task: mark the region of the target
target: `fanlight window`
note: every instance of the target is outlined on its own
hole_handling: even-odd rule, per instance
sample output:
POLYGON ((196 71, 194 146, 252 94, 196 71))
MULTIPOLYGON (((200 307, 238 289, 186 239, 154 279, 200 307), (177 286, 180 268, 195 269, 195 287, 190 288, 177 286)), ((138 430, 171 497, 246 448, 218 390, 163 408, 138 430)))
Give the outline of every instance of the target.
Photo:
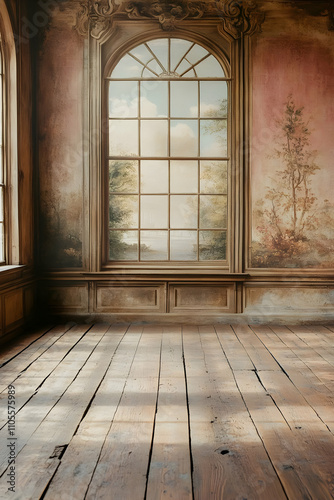
POLYGON ((226 261, 228 210, 228 170, 229 158, 228 135, 228 80, 220 63, 211 53, 198 44, 181 39, 169 39, 165 38, 146 42, 130 50, 116 65, 108 79, 109 115, 108 171, 109 177, 109 261, 140 261, 219 262, 226 261))

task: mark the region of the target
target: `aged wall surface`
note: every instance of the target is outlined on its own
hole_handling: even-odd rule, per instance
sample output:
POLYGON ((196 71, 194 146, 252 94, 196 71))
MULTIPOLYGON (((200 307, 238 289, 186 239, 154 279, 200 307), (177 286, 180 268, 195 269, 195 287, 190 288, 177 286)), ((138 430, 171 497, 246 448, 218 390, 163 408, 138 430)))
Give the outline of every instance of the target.
POLYGON ((39 197, 39 263, 44 268, 82 268, 83 199, 83 116, 84 94, 83 88, 84 54, 84 41, 73 28, 78 7, 77 2, 61 2, 54 9, 48 25, 41 36, 38 58, 38 97, 37 101, 38 111, 39 197))
POLYGON ((233 240, 230 269, 154 268, 149 266, 103 267, 102 248, 103 231, 102 182, 100 174, 102 149, 101 118, 103 69, 99 65, 111 46, 120 46, 127 30, 131 30, 138 38, 144 22, 157 36, 191 32, 194 21, 185 20, 172 32, 162 32, 158 22, 145 18, 128 20, 114 30, 107 24, 94 25, 91 37, 74 29, 81 2, 73 0, 59 2, 39 43, 37 74, 39 196, 39 263, 42 270, 40 291, 47 310, 56 315, 86 319, 177 320, 191 321, 194 316, 222 321, 279 321, 325 321, 333 319, 333 291, 334 207, 331 191, 334 181, 333 162, 334 90, 334 33, 328 29, 329 17, 295 7, 292 2, 262 2, 261 11, 265 16, 261 30, 240 41, 229 23, 218 25, 225 44, 231 48, 231 54, 244 54, 245 60, 235 71, 245 71, 245 95, 234 93, 232 124, 237 122, 240 130, 246 130, 245 141, 234 140, 236 152, 233 162, 232 231, 230 236, 233 240))
POLYGON ((253 108, 251 169, 252 215, 252 241, 251 266, 265 268, 334 268, 334 204, 332 194, 334 182, 333 160, 334 112, 334 33, 327 29, 325 18, 308 17, 299 9, 287 9, 288 19, 267 19, 261 34, 254 40, 252 58, 252 104, 253 108))

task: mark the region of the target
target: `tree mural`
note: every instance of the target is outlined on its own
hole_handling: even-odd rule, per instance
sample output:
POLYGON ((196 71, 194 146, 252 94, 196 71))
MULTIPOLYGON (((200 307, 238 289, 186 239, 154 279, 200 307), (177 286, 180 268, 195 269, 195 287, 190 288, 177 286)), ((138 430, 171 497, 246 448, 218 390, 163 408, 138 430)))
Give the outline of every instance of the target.
MULTIPOLYGON (((304 117, 304 107, 297 107, 292 96, 288 95, 283 114, 277 122, 278 133, 277 138, 277 145, 271 158, 279 162, 280 166, 270 187, 266 187, 266 193, 263 199, 256 204, 255 211, 256 229, 260 237, 259 241, 253 242, 252 251, 252 263, 258 267, 305 267, 314 265, 324 257, 321 247, 321 241, 329 239, 327 234, 318 234, 318 240, 314 247, 314 237, 325 214, 331 218, 330 210, 324 210, 322 203, 328 204, 328 200, 319 202, 312 189, 312 180, 320 168, 316 161, 317 151, 311 149, 310 138, 311 133, 308 123, 304 117)), ((327 241, 324 247, 331 251, 327 241)))

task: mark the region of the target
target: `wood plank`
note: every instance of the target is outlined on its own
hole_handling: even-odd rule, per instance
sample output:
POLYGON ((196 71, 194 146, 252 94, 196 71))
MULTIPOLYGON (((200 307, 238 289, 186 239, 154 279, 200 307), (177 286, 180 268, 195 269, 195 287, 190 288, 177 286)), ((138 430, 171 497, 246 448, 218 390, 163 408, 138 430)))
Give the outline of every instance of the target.
POLYGON ((219 324, 214 326, 221 345, 224 352, 233 371, 234 370, 249 370, 256 369, 250 358, 246 350, 239 340, 235 333, 230 325, 225 325, 219 324))
MULTIPOLYGON (((270 327, 260 326, 252 327, 255 332, 267 346, 273 355, 286 372, 292 382, 312 408, 332 431, 334 431, 334 396, 325 385, 321 382, 304 362, 300 360, 294 352, 286 346, 280 338, 274 334, 276 341, 266 339, 271 331, 270 327)), ((274 331, 281 332, 283 327, 272 327, 274 331)), ((284 339, 284 329, 281 335, 284 339)), ((291 344, 296 345, 295 340, 291 344)), ((271 335, 269 339, 274 339, 271 335)))
POLYGON ((307 440, 302 441, 302 435, 297 430, 289 428, 282 414, 259 380, 254 372, 235 372, 236 380, 255 425, 279 477, 289 499, 319 499, 326 500, 332 498, 331 492, 332 486, 323 476, 322 472, 314 467, 313 458, 313 451, 307 440))
POLYGON ((333 335, 329 342, 329 337, 323 338, 319 332, 320 327, 317 329, 303 326, 294 326, 293 329, 294 333, 302 340, 303 340, 310 350, 306 351, 311 354, 313 350, 317 354, 314 359, 318 359, 319 356, 327 362, 333 366, 334 364, 334 347, 333 345, 334 337, 333 335))
MULTIPOLYGON (((95 347, 78 373, 61 398, 47 415, 29 440, 28 445, 17 455, 16 466, 20 473, 20 477, 15 495, 11 492, 11 498, 19 499, 23 497, 32 499, 40 498, 59 465, 59 458, 51 456, 56 446, 68 445, 81 420, 88 405, 93 397, 100 382, 111 362, 112 357, 125 332, 106 334, 108 327, 104 326, 96 326, 91 330, 91 335, 97 337, 95 347), (34 475, 30 474, 33 469, 34 475)), ((0 488, 5 486, 1 477, 0 488)), ((75 357, 79 354, 73 350, 75 357)), ((84 340, 89 342, 90 336, 84 340)), ((8 496, 8 491, 3 494, 8 496)), ((83 353, 87 352, 83 348, 83 353)))
POLYGON ((332 490, 334 493, 334 437, 315 411, 308 404, 304 398, 284 373, 263 372, 260 373, 261 381, 266 389, 293 430, 296 429, 298 432, 297 446, 301 447, 304 457, 308 458, 314 470, 322 480, 327 490, 332 484, 332 490))
MULTIPOLYGON (((9 384, 13 384, 20 374, 29 368, 29 366, 42 356, 46 352, 57 342, 63 337, 68 330, 68 327, 60 326, 54 328, 41 337, 35 342, 27 347, 20 355, 15 357, 0 368, 0 393, 7 392, 7 388, 9 384)), ((87 325, 83 331, 82 326, 79 330, 82 336, 88 328, 87 325)), ((74 328, 72 334, 76 336, 76 329, 74 328)), ((80 337, 76 337, 78 341, 80 337)))
POLYGON ((30 348, 34 348, 36 343, 41 343, 45 337, 52 327, 51 325, 48 326, 44 325, 43 327, 29 331, 25 333, 21 334, 19 338, 15 338, 9 342, 5 344, 0 344, 0 367, 7 363, 20 354, 22 354, 26 349, 30 348))
POLYGON ((71 440, 59 467, 48 488, 44 500, 52 500, 56 498, 60 500, 68 500, 70 494, 72 499, 79 499, 84 498, 88 488, 102 449, 106 436, 110 430, 111 425, 122 395, 141 336, 142 327, 131 328, 131 333, 127 333, 126 342, 125 338, 116 351, 111 364, 104 378, 86 415, 80 424, 76 433, 71 440))
POLYGON ((186 327, 184 331, 184 346, 188 391, 192 453, 194 470, 193 475, 194 498, 200 500, 223 498, 250 498, 267 499, 271 497, 278 499, 286 497, 260 439, 246 409, 214 330, 202 327, 200 334, 195 327, 186 327))
POLYGON ((259 340, 251 329, 251 328, 246 325, 232 325, 234 331, 237 337, 238 338, 248 354, 257 371, 263 370, 267 370, 280 371, 280 368, 273 358, 270 353, 261 341, 259 340))
POLYGON ((146 499, 151 500, 173 498, 177 500, 192 500, 192 486, 187 405, 185 379, 182 355, 182 340, 180 327, 164 328, 163 335, 161 357, 161 366, 158 402, 152 456, 150 466, 146 499))
POLYGON ((329 363, 305 343, 305 341, 295 334, 296 333, 286 327, 278 327, 274 326, 273 330, 284 343, 288 346, 290 346, 293 351, 299 358, 327 388, 329 391, 334 392, 334 372, 331 364, 329 363))
MULTIPOLYGON (((69 347, 71 346, 61 338, 61 342, 66 345, 66 349, 57 352, 61 356, 70 349, 70 351, 62 361, 33 396, 28 405, 24 406, 15 417, 20 423, 20 431, 17 436, 16 449, 16 453, 19 454, 21 450, 26 444, 32 435, 49 412, 57 403, 63 394, 77 375, 85 362, 81 359, 77 359, 77 354, 69 347)), ((0 452, 0 475, 2 475, 6 469, 8 464, 7 450, 1 447, 0 452)), ((82 338, 87 330, 87 326, 77 326, 71 334, 73 342, 82 338)), ((0 430, 0 441, 4 442, 8 438, 7 427, 0 430)), ((91 353, 87 357, 88 360, 91 353)), ((101 330, 101 336, 103 335, 101 330)))
POLYGON ((126 500, 133 500, 135 491, 137 498, 144 498, 146 487, 146 477, 149 467, 149 462, 153 432, 159 380, 161 341, 161 327, 145 327, 122 397, 104 445, 86 496, 86 500, 112 498, 126 500))

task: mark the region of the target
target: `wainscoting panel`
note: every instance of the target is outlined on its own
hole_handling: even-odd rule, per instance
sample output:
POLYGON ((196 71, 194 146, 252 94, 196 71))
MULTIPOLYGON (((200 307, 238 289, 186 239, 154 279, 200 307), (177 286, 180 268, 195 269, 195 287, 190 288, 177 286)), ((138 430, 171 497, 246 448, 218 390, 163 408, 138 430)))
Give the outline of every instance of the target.
POLYGON ((210 283, 197 285, 198 284, 180 284, 170 284, 169 303, 170 301, 170 312, 183 313, 188 312, 192 314, 200 313, 201 315, 204 311, 207 313, 227 313, 235 312, 234 285, 218 285, 210 283))
POLYGON ((166 292, 165 294, 166 286, 162 283, 155 283, 151 284, 147 283, 136 284, 130 283, 123 283, 119 284, 115 283, 96 283, 96 303, 95 312, 102 313, 125 312, 166 312, 166 307, 165 300, 166 292))

